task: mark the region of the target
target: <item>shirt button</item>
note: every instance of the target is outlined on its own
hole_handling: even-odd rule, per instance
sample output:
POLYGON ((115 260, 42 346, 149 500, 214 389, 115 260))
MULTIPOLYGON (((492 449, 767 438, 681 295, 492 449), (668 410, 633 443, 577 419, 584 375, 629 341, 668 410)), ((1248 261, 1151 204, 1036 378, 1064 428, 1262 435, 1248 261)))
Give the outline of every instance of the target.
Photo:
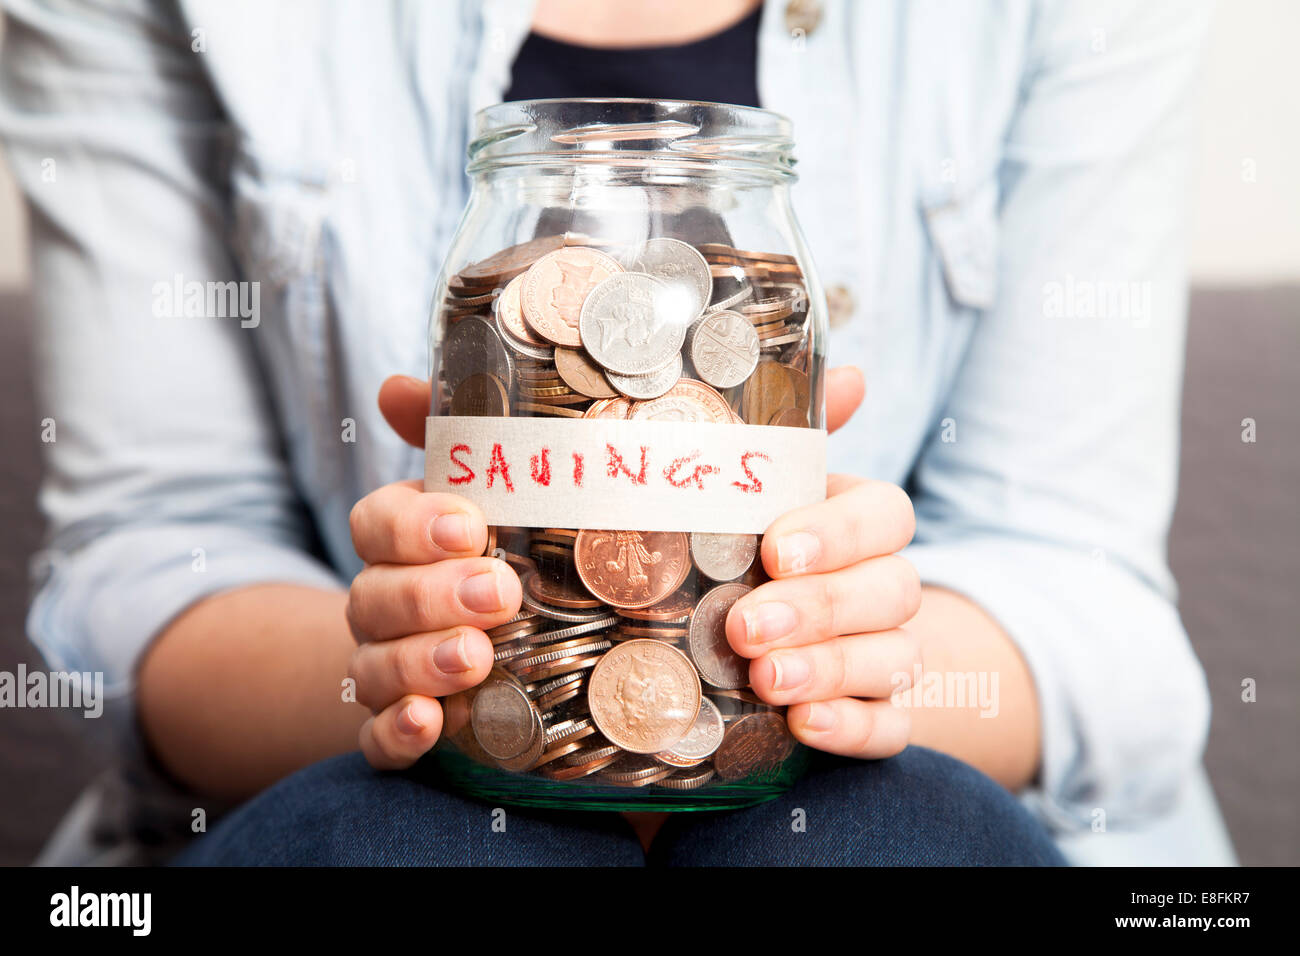
POLYGON ((855 307, 853 295, 845 285, 837 284, 827 289, 828 313, 829 325, 833 328, 845 324, 851 316, 855 307))
POLYGON ((817 27, 821 20, 823 11, 820 0, 788 0, 785 10, 785 22, 787 31, 793 35, 809 36, 817 27))

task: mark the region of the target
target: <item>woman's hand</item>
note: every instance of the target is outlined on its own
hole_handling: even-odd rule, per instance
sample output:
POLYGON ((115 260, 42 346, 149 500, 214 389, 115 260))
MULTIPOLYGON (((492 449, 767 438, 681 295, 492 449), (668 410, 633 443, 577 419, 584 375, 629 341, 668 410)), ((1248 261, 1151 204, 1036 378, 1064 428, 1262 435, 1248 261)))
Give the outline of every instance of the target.
MULTIPOLYGON (((921 585, 914 567, 894 553, 911 541, 915 519, 909 497, 895 485, 842 475, 830 475, 827 500, 791 511, 771 523, 762 540, 761 559, 772 580, 747 593, 730 611, 726 624, 728 640, 736 652, 750 659, 750 682, 756 694, 774 705, 788 705, 787 719, 793 735, 811 747, 848 756, 875 758, 896 754, 907 745, 912 725, 909 710, 892 705, 890 695, 909 687, 919 658, 917 641, 902 627, 920 608, 921 585)), ((828 428, 833 431, 847 420, 861 401, 864 386, 858 370, 841 367, 830 374, 827 391, 828 428)))
MULTIPOLYGON (((522 594, 518 576, 503 560, 481 556, 487 544, 487 526, 482 512, 469 501, 456 495, 423 492, 420 480, 391 483, 360 500, 351 513, 351 531, 357 553, 368 565, 351 583, 346 615, 358 647, 351 660, 350 675, 356 681, 357 701, 374 712, 360 730, 360 746, 367 760, 379 770, 409 767, 435 744, 443 728, 443 710, 438 699, 481 683, 493 665, 493 647, 484 631, 508 620, 519 611, 522 594)), ((386 381, 380 393, 380 408, 399 435, 414 444, 423 445, 423 421, 429 402, 428 384, 396 376, 386 381)))

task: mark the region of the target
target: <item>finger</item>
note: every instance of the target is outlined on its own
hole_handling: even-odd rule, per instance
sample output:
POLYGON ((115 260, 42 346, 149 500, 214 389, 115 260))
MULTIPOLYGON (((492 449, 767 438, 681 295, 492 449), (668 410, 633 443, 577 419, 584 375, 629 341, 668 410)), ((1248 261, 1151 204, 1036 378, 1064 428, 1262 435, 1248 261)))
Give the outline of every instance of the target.
POLYGON ((481 555, 486 547, 488 531, 485 519, 480 509, 468 500, 453 494, 423 491, 421 482, 417 479, 386 485, 359 500, 349 515, 353 543, 359 557, 366 563, 429 564, 449 558, 481 555))
POLYGON ((919 611, 922 591, 918 573, 908 560, 892 555, 869 559, 838 571, 769 581, 742 596, 730 609, 724 625, 728 641, 738 654, 753 658, 777 648, 814 644, 835 636, 889 629, 903 625, 919 611))
POLYGON ((833 432, 845 424, 860 405, 865 395, 865 379, 861 370, 855 366, 848 365, 831 369, 827 374, 826 395, 827 432, 833 432))
POLYGON ((919 660, 916 642, 908 632, 895 630, 839 637, 805 647, 775 651, 751 662, 749 673, 752 689, 766 702, 780 706, 843 697, 887 698, 912 686, 919 660))
POLYGON ((394 703, 366 721, 362 726, 359 737, 361 749, 366 759, 376 770, 389 770, 403 769, 412 765, 437 742, 442 726, 442 711, 437 701, 426 697, 411 695, 394 703))
POLYGON ((426 418, 431 410, 431 387, 428 381, 403 375, 395 375, 388 378, 381 386, 378 398, 379 409, 387 422, 401 438, 409 444, 419 448, 424 447, 426 418))
POLYGON ((522 593, 518 576, 504 561, 490 557, 450 559, 430 565, 411 566, 393 565, 371 565, 357 575, 349 592, 347 618, 358 643, 396 638, 465 624, 485 630, 509 620, 520 608, 522 593))
POLYGON ((444 697, 476 685, 486 677, 493 664, 493 646, 487 635, 478 629, 466 626, 422 634, 414 634, 390 641, 368 642, 360 645, 352 656, 349 673, 355 682, 358 703, 375 711, 382 709, 404 696, 414 694, 426 697, 444 697))
POLYGON ((808 746, 839 755, 867 759, 878 759, 896 755, 906 748, 911 734, 911 716, 909 710, 894 705, 890 700, 862 700, 839 698, 833 700, 797 705, 787 710, 787 721, 793 735, 808 746))
POLYGON ((910 498, 897 486, 883 481, 863 480, 822 501, 787 512, 769 525, 762 540, 761 550, 764 567, 772 578, 836 570, 867 558, 897 552, 909 542, 915 529, 915 518, 910 498))

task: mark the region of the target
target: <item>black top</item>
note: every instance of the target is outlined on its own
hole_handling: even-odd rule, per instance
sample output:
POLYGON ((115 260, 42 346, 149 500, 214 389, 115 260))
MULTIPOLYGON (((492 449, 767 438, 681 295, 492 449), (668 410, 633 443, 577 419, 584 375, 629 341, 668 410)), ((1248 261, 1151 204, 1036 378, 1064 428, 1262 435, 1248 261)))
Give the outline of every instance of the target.
POLYGON ((505 101, 550 98, 593 97, 626 97, 692 100, 759 107, 757 83, 757 37, 762 7, 761 3, 749 16, 718 33, 686 44, 659 47, 599 48, 571 44, 530 33, 513 63, 511 84, 504 97, 505 101))

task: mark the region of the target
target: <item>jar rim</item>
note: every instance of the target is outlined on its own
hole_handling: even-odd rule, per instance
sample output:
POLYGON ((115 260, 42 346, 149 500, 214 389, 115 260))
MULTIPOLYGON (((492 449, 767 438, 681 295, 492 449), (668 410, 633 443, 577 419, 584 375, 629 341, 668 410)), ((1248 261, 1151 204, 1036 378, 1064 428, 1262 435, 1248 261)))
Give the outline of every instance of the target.
POLYGON ((483 108, 475 115, 474 134, 467 150, 469 174, 501 166, 552 162, 598 162, 634 165, 670 163, 681 166, 725 167, 739 165, 791 176, 794 163, 791 120, 779 113, 761 108, 704 101, 610 97, 579 97, 508 101, 483 108))

